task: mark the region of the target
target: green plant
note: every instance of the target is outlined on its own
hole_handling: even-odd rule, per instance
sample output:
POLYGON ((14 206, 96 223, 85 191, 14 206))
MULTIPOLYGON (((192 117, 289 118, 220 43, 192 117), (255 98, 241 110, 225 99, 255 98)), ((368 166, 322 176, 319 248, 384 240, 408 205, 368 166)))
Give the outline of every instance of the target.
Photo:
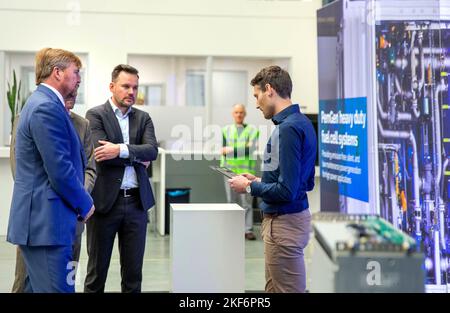
POLYGON ((12 87, 8 81, 7 99, 8 103, 11 113, 11 130, 13 129, 13 125, 15 116, 19 114, 21 111, 25 103, 25 99, 21 100, 21 92, 20 94, 21 87, 21 83, 20 79, 17 86, 17 82, 15 70, 13 70, 13 78, 12 87))

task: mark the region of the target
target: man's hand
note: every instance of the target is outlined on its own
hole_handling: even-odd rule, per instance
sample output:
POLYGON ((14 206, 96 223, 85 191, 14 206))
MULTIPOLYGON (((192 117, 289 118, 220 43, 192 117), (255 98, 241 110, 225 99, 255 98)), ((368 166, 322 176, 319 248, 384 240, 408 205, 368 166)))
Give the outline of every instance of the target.
POLYGON ((88 219, 92 216, 95 210, 95 206, 93 204, 90 210, 86 216, 85 217, 83 221, 85 223, 86 223, 88 219))
POLYGON ((98 142, 103 146, 97 147, 94 151, 94 157, 97 162, 99 162, 116 158, 120 153, 120 146, 107 141, 99 140, 98 142))
POLYGON ((144 165, 146 169, 149 167, 150 163, 150 161, 140 161, 140 163, 144 165))
POLYGON ((253 182, 253 181, 260 182, 261 182, 261 178, 255 176, 255 175, 248 173, 244 173, 241 175, 245 177, 249 180, 253 182))
POLYGON ((226 155, 231 153, 235 150, 234 149, 233 147, 224 146, 226 147, 222 147, 221 151, 222 155, 226 155))
POLYGON ((245 177, 241 175, 240 175, 233 177, 234 178, 228 180, 228 182, 233 190, 238 193, 246 193, 246 188, 251 182, 250 180, 245 177))

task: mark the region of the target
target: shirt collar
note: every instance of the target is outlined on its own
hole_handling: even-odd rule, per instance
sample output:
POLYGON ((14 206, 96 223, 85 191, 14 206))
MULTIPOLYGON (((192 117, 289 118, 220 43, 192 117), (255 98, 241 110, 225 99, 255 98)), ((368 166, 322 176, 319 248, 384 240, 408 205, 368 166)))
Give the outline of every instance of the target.
POLYGON ((297 104, 293 104, 291 105, 275 115, 276 116, 273 116, 272 120, 275 125, 277 125, 279 124, 290 115, 294 113, 298 113, 300 112, 299 107, 297 104))
POLYGON ((123 118, 125 118, 131 113, 132 109, 131 107, 129 108, 125 114, 122 114, 121 110, 113 103, 112 98, 109 98, 108 100, 114 113, 120 117, 123 118))
POLYGON ((42 83, 40 84, 48 88, 55 93, 61 102, 61 103, 65 109, 65 103, 63 98, 59 91, 53 87, 45 83, 42 83))

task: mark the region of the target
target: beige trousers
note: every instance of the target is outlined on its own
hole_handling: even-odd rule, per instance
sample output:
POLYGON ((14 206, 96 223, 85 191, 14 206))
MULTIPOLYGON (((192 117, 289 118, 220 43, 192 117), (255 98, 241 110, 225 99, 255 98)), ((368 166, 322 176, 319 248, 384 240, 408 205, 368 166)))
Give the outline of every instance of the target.
POLYGON ((303 251, 309 240, 311 229, 311 214, 309 208, 301 212, 277 216, 273 218, 264 217, 262 224, 262 236, 264 243, 266 284, 265 291, 271 293, 301 293, 305 292, 306 286, 306 275, 303 251))

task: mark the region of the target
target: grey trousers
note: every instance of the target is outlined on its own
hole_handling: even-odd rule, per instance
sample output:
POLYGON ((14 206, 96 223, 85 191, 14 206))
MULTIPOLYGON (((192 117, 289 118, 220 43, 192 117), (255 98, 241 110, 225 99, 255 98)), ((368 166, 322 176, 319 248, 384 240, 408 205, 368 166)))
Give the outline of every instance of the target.
POLYGON ((227 199, 227 203, 235 203, 239 205, 245 209, 245 232, 247 233, 252 232, 253 226, 253 215, 252 200, 252 196, 247 193, 243 194, 239 194, 233 191, 230 187, 228 182, 228 178, 225 177, 225 187, 227 199))
POLYGON ((265 217, 262 222, 262 236, 264 243, 265 265, 265 274, 266 282, 265 291, 271 293, 301 293, 305 292, 306 286, 306 275, 303 251, 309 240, 311 229, 311 214, 309 208, 299 213, 289 214, 279 216, 272 218, 265 217))

